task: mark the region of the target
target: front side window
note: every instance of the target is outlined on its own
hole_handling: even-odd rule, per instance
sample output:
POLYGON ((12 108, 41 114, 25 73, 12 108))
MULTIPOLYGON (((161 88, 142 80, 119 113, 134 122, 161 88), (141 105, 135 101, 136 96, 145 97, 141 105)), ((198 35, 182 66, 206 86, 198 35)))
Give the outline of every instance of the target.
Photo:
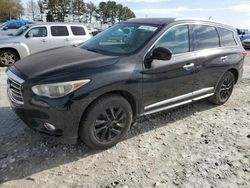
POLYGON ((54 36, 69 36, 68 30, 66 26, 51 26, 51 35, 54 36))
POLYGON ((173 28, 167 31, 167 33, 159 40, 155 46, 156 47, 163 47, 168 49, 174 54, 178 54, 182 53, 189 52, 189 30, 187 25, 179 25, 181 26, 176 26, 173 28))
POLYGON ((47 28, 45 27, 38 27, 31 29, 26 35, 30 37, 46 37, 47 35, 47 28))
POLYGON ((110 28, 102 32, 84 43, 81 47, 81 48, 96 52, 98 53, 102 53, 108 55, 123 55, 133 53, 142 47, 159 31, 160 27, 161 26, 155 25, 137 24, 129 23, 126 23, 122 24, 117 24, 110 28))
POLYGON ((227 46, 236 46, 237 44, 234 38, 234 33, 231 31, 227 29, 222 28, 218 28, 218 32, 220 36, 221 44, 222 47, 227 46))
POLYGON ((82 35, 86 35, 86 33, 83 27, 75 26, 71 26, 71 30, 73 34, 73 35, 78 36, 82 35))
POLYGON ((194 50, 199 50, 211 48, 215 48, 219 47, 219 39, 218 34, 215 28, 216 27, 201 25, 194 25, 193 29, 194 39, 194 50))

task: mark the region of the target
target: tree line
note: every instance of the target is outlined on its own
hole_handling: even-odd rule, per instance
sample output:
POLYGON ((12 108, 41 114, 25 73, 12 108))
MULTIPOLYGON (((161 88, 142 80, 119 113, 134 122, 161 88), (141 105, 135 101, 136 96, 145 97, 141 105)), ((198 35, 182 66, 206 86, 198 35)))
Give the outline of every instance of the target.
POLYGON ((82 0, 41 0, 38 2, 41 14, 46 14, 47 21, 51 22, 55 21, 59 22, 63 22, 67 20, 75 21, 85 23, 92 23, 94 19, 95 21, 99 21, 104 24, 109 24, 109 23, 113 24, 117 21, 128 20, 126 19, 134 18, 135 16, 134 12, 129 8, 120 4, 119 4, 114 1, 100 2, 97 6, 91 2, 87 3, 82 0))
POLYGON ((0 22, 3 22, 7 20, 20 18, 24 13, 24 9, 20 1, 21 0, 0 0, 0 22))

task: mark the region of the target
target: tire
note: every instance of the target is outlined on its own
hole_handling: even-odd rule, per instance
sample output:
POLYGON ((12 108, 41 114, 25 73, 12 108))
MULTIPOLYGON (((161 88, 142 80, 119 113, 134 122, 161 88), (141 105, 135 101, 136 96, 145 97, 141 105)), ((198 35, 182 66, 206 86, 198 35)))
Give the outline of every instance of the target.
POLYGON ((217 105, 221 105, 228 101, 232 93, 234 86, 235 81, 235 77, 234 77, 233 73, 232 73, 228 71, 228 72, 225 73, 219 82, 216 89, 215 94, 211 97, 209 99, 210 102, 217 105))
POLYGON ((106 149, 111 147, 115 145, 124 138, 130 128, 132 121, 132 110, 131 106, 127 100, 122 97, 118 95, 110 95, 103 97, 98 100, 92 105, 84 117, 80 125, 80 129, 79 134, 80 138, 89 148, 94 149, 106 149))
POLYGON ((7 66, 7 67, 13 64, 19 59, 18 55, 15 51, 11 50, 7 50, 9 49, 5 50, 0 50, 0 65, 3 66, 7 66))

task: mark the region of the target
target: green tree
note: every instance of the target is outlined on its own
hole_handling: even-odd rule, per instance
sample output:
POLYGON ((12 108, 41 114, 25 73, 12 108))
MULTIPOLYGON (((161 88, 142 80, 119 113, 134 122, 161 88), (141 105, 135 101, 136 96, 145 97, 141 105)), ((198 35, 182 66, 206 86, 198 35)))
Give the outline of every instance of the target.
POLYGON ((20 18, 20 16, 24 14, 24 9, 20 1, 21 0, 0 0, 0 22, 4 22, 4 21, 12 19, 16 19, 20 18))
POLYGON ((94 3, 91 2, 86 4, 87 13, 89 21, 89 23, 92 23, 92 19, 93 17, 96 13, 97 8, 94 4, 94 3))
POLYGON ((86 5, 83 0, 73 0, 72 5, 72 9, 71 9, 72 11, 71 12, 73 17, 73 21, 75 21, 75 16, 76 18, 78 21, 78 22, 82 22, 81 16, 84 14, 85 14, 86 10, 86 5))
POLYGON ((133 11, 127 7, 123 7, 122 13, 121 20, 125 20, 129 19, 134 18, 136 17, 133 11))

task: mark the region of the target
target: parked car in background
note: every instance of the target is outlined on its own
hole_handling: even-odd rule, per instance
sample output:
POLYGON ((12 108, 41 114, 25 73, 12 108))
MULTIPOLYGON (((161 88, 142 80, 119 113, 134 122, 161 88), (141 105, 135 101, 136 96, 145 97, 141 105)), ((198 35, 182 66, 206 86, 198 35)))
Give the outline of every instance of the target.
POLYGON ((92 31, 92 36, 95 36, 103 31, 103 29, 97 28, 96 27, 94 31, 92 31))
POLYGON ((222 105, 229 99, 233 91, 234 85, 242 77, 244 59, 246 55, 235 29, 226 25, 202 20, 163 18, 146 18, 144 19, 133 19, 119 23, 106 30, 89 40, 79 47, 65 47, 36 54, 17 62, 7 70, 8 80, 8 94, 12 107, 19 116, 27 125, 36 130, 49 135, 54 136, 68 143, 76 142, 79 136, 90 148, 104 149, 113 146, 124 138, 130 128, 131 124, 137 117, 154 113, 190 103, 207 97, 213 104, 222 105))
POLYGON ((244 35, 241 40, 242 42, 243 47, 246 49, 250 48, 250 35, 244 35))
POLYGON ((0 36, 4 36, 9 34, 13 32, 19 28, 25 25, 32 24, 33 22, 27 20, 23 20, 22 19, 18 20, 11 20, 4 23, 0 25, 0 36))
POLYGON ((20 28, 9 36, 0 37, 0 65, 8 66, 14 63, 18 60, 29 55, 40 52, 46 50, 65 46, 76 45, 84 42, 91 37, 86 27, 82 25, 78 24, 53 23, 52 23, 42 23, 44 24, 27 25, 20 28))

